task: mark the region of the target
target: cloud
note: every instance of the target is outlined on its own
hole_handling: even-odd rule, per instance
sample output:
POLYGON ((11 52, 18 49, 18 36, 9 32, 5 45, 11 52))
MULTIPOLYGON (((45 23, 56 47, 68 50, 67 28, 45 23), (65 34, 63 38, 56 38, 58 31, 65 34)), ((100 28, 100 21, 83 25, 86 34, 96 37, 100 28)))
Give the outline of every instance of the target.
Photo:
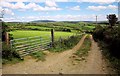
MULTIPOLYGON (((71 15, 67 14, 69 15, 61 15, 47 16, 32 16, 22 17, 12 18, 14 17, 10 18, 4 18, 4 21, 8 21, 6 22, 11 21, 19 21, 28 22, 34 20, 47 20, 45 19, 49 20, 62 21, 95 21, 96 19, 96 15, 93 14, 89 15, 71 15)), ((98 21, 102 21, 107 20, 106 17, 106 15, 104 15, 100 14, 99 16, 98 14, 98 21)))
POLYGON ((7 8, 3 9, 4 8, 0 7, 0 14, 2 11, 5 16, 6 14, 9 15, 14 15, 13 11, 7 8))
POLYGON ((2 6, 1 8, 0 6, 0 12, 4 11, 3 10, 2 6))
POLYGON ((12 10, 5 8, 7 9, 3 9, 5 10, 5 14, 11 15, 15 15, 14 14, 12 11, 12 10))
POLYGON ((56 2, 70 2, 70 0, 53 0, 56 2))
POLYGON ((105 10, 107 9, 114 10, 118 9, 117 8, 117 6, 113 5, 110 5, 106 6, 88 6, 87 10, 88 9, 96 11, 105 10))
POLYGON ((31 2, 25 5, 26 4, 22 2, 18 2, 14 4, 9 2, 2 2, 1 1, 0 6, 3 7, 11 9, 18 9, 20 11, 24 11, 28 9, 31 9, 35 11, 49 11, 62 10, 61 8, 57 7, 56 3, 54 2, 46 1, 45 5, 46 3, 46 5, 47 6, 43 7, 38 4, 31 2))
POLYGON ((46 7, 48 6, 42 7, 40 6, 36 8, 33 8, 34 11, 51 11, 62 10, 61 8, 53 7, 46 7))
POLYGON ((105 4, 109 4, 114 2, 118 2, 120 0, 76 0, 79 2, 87 2, 92 3, 105 4))
POLYGON ((0 2, 0 6, 3 7, 9 7, 7 8, 12 7, 12 4, 8 3, 10 2, 6 2, 2 1, 4 2, 0 2))
POLYGON ((2 1, 9 2, 31 2, 36 3, 45 2, 46 2, 46 4, 50 5, 48 4, 52 5, 50 4, 56 5, 54 3, 56 2, 71 2, 71 0, 0 0, 1 3, 2 1), (50 2, 55 2, 53 3, 50 2))
POLYGON ((0 18, 2 18, 4 14, 3 12, 4 12, 1 6, 0 8, 0 18))
MULTIPOLYGON (((110 4, 111 3, 120 1, 120 0, 47 0, 48 1, 61 2, 87 2, 91 3, 104 4, 110 4)), ((42 2, 46 2, 46 0, 2 0, 1 1, 14 2, 32 2, 37 3, 42 2)))
MULTIPOLYGON (((50 1, 61 2, 85 2, 98 3, 109 3, 118 2, 120 0, 48 0, 46 1, 50 1)), ((2 0, 1 1, 14 2, 37 2, 35 3, 41 2, 45 2, 46 0, 2 0)))
POLYGON ((35 3, 28 3, 30 4, 26 5, 27 6, 25 7, 30 9, 31 8, 36 8, 40 6, 35 3))
POLYGON ((26 7, 24 3, 22 2, 17 2, 17 3, 13 5, 12 9, 25 9, 26 7))
POLYGON ((108 7, 106 8, 114 10, 118 9, 118 7, 114 5, 108 5, 108 7))
POLYGON ((30 2, 34 0, 2 0, 0 1, 11 2, 30 2))
POLYGON ((95 11, 98 11, 106 9, 106 7, 104 6, 88 6, 87 10, 88 9, 93 10, 95 11))
POLYGON ((51 11, 62 10, 61 8, 55 7, 50 7, 46 6, 44 7, 38 6, 37 8, 33 8, 34 11, 51 11))
POLYGON ((25 8, 25 4, 22 2, 18 2, 15 4, 8 2, 0 2, 0 6, 3 7, 5 7, 13 9, 18 9, 25 8))
POLYGON ((43 12, 44 10, 47 11, 54 10, 52 11, 57 10, 63 10, 61 8, 53 7, 46 7, 48 6, 44 7, 44 8, 43 12))
POLYGON ((76 6, 69 9, 73 10, 80 10, 80 6, 76 6))
POLYGON ((57 4, 53 1, 48 0, 48 1, 45 2, 46 6, 53 7, 57 7, 57 4))

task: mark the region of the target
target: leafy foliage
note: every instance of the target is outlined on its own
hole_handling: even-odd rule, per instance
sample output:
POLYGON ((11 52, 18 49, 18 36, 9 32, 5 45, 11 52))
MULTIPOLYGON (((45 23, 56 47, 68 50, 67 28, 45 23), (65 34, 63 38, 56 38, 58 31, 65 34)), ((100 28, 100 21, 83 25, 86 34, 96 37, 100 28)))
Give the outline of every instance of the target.
POLYGON ((111 27, 115 25, 118 19, 115 14, 109 14, 111 15, 107 15, 107 19, 109 20, 109 25, 110 23, 111 27))
POLYGON ((78 43, 82 36, 80 35, 76 35, 78 36, 71 36, 67 39, 62 39, 61 37, 58 41, 54 42, 54 47, 53 47, 48 50, 56 52, 61 52, 67 49, 70 49, 71 48, 78 43))
POLYGON ((120 67, 119 69, 120 65, 120 54, 119 56, 120 52, 120 26, 115 26, 111 28, 112 27, 106 27, 108 26, 104 27, 98 26, 100 27, 96 27, 96 29, 94 31, 93 36, 95 40, 99 42, 100 45, 103 50, 103 54, 107 57, 115 69, 117 69, 117 73, 118 71, 120 74, 120 67))
POLYGON ((12 58, 16 58, 20 59, 20 57, 18 53, 13 49, 9 46, 5 44, 7 43, 3 42, 2 45, 2 54, 3 62, 2 63, 4 64, 8 62, 6 61, 12 61, 14 59, 12 58))

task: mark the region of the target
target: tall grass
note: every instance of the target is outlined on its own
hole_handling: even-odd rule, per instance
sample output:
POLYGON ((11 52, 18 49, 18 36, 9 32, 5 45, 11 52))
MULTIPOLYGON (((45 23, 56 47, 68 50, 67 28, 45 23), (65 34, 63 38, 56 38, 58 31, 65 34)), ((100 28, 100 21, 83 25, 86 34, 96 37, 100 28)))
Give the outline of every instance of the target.
POLYGON ((44 51, 37 51, 39 52, 35 52, 30 55, 35 58, 36 59, 38 59, 35 61, 41 61, 39 60, 44 61, 45 61, 45 53, 42 52, 44 51))
POLYGON ((77 51, 75 54, 76 55, 79 57, 86 56, 88 55, 88 51, 90 51, 91 43, 91 39, 90 41, 89 34, 85 39, 80 49, 78 50, 77 51))

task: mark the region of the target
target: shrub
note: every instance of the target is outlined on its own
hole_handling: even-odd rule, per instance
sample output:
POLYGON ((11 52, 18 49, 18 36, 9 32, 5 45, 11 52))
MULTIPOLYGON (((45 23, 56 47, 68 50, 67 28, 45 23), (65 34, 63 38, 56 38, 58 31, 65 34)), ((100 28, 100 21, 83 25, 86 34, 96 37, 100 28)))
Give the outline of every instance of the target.
POLYGON ((80 35, 76 35, 78 36, 71 36, 67 39, 63 39, 61 38, 57 41, 54 42, 54 47, 53 47, 49 49, 50 51, 59 52, 63 51, 67 49, 71 49, 72 47, 78 43, 82 36, 80 35))
POLYGON ((2 44, 2 58, 8 60, 9 61, 10 60, 11 62, 12 58, 20 58, 19 54, 13 49, 9 46, 8 47, 4 41, 2 44))
POLYGON ((120 73, 120 67, 119 69, 120 65, 119 62, 120 64, 120 54, 119 56, 120 52, 120 26, 116 27, 117 26, 113 26, 111 27, 97 28, 94 30, 93 36, 95 40, 99 42, 100 46, 103 50, 103 55, 104 53, 105 57, 107 57, 113 66, 117 71, 118 72, 120 73))
POLYGON ((100 28, 96 27, 96 29, 94 31, 93 36, 96 41, 102 41, 108 46, 105 48, 108 48, 111 55, 116 56, 114 57, 120 58, 119 54, 118 56, 119 51, 117 50, 120 50, 119 46, 120 48, 120 26, 118 27, 109 28, 111 27, 106 27, 102 28, 104 27, 98 27, 100 28))
POLYGON ((62 28, 64 29, 61 31, 67 32, 71 32, 71 30, 66 28, 62 28))
POLYGON ((103 36, 103 32, 106 30, 101 26, 99 25, 97 26, 96 26, 95 30, 93 32, 93 37, 95 41, 99 40, 103 40, 104 34, 103 36))

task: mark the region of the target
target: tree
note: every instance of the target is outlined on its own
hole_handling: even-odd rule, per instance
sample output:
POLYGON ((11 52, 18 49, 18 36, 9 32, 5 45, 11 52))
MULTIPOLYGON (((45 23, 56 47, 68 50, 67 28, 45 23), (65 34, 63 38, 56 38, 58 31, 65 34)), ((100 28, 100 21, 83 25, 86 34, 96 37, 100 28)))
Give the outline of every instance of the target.
POLYGON ((107 18, 111 27, 114 26, 115 26, 116 23, 118 19, 115 14, 109 14, 111 15, 107 15, 107 18))

